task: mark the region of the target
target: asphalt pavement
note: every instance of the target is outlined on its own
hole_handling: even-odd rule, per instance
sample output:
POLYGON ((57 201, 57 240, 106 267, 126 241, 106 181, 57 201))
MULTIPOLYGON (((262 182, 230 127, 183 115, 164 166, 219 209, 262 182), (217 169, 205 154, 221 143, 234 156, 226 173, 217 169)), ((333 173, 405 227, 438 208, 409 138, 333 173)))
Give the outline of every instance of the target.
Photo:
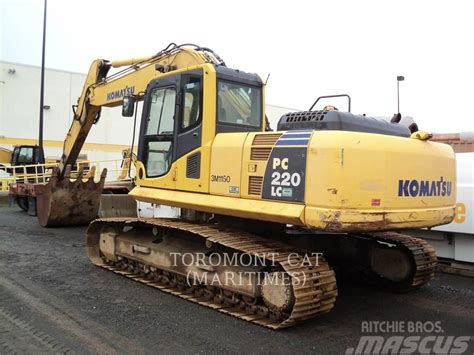
MULTIPOLYGON (((357 347, 362 336, 369 334, 387 337, 394 334, 406 336, 416 334, 425 336, 438 335, 458 337, 474 335, 474 279, 440 273, 424 288, 408 294, 394 294, 348 280, 338 280, 339 294, 334 310, 323 316, 289 329, 274 331, 225 315, 175 297, 92 265, 85 254, 84 240, 86 227, 54 228, 46 229, 39 226, 36 219, 14 207, 2 205, 0 209, 0 353, 167 353, 285 353, 292 352, 305 353, 338 354, 357 347), (392 324, 390 329, 372 329, 378 324, 392 324), (408 325, 419 325, 418 329, 408 329, 408 325), (430 329, 431 325, 437 325, 436 330, 430 329)), ((468 340, 471 350, 474 341, 468 340)))

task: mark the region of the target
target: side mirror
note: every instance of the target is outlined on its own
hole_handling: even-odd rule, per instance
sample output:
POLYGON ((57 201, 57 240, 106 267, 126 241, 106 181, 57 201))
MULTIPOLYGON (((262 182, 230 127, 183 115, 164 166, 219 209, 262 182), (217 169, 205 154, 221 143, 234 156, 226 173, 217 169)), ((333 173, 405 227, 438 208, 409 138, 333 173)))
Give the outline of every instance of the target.
POLYGON ((136 98, 132 96, 126 96, 123 98, 122 107, 122 116, 127 117, 132 117, 134 113, 134 109, 136 100, 136 98))

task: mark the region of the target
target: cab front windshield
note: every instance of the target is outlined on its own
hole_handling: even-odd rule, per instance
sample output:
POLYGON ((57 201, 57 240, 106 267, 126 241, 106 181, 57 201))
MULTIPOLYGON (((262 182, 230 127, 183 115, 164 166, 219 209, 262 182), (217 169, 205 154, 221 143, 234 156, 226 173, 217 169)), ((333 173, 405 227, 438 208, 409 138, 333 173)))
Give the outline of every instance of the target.
POLYGON ((226 123, 238 125, 257 127, 261 127, 262 123, 262 115, 261 111, 262 101, 260 88, 243 84, 225 81, 218 81, 218 121, 221 123, 226 123))

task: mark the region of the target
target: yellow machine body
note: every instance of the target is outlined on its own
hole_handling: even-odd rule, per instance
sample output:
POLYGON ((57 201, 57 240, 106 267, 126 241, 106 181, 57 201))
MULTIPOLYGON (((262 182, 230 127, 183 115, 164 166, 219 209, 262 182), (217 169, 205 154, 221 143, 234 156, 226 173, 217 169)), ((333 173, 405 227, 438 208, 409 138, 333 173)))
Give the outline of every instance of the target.
MULTIPOLYGON (((448 146, 419 139, 358 132, 304 130, 281 132, 254 132, 216 133, 216 72, 213 65, 205 64, 190 69, 203 68, 203 100, 202 145, 174 161, 166 175, 148 179, 146 168, 141 162, 137 162, 136 188, 129 194, 141 201, 176 206, 200 211, 309 227, 323 230, 342 231, 372 231, 433 226, 450 222, 453 218, 456 193, 455 188, 455 158, 452 149, 448 146), (200 154, 200 178, 188 178, 186 174, 188 157, 200 154)), ((177 75, 179 71, 167 75, 177 75)))
POLYGON ((175 162, 167 175, 153 179, 136 179, 137 186, 130 194, 138 200, 245 218, 292 224, 324 230, 341 231, 371 231, 434 226, 450 222, 453 217, 456 198, 454 154, 449 146, 415 139, 354 132, 313 131, 306 146, 276 145, 285 132, 257 133, 219 133, 206 151, 210 153, 210 167, 204 171, 200 180, 188 179, 180 172, 185 171, 186 156, 175 162), (296 173, 301 175, 300 187, 304 184, 304 198, 298 201, 289 201, 283 197, 262 198, 263 185, 269 185, 276 196, 289 183, 288 189, 293 189, 291 178, 296 173), (293 150, 306 152, 305 166, 302 173, 292 168, 293 150), (283 155, 270 161, 272 149, 283 150, 283 155), (283 175, 287 170, 291 179, 285 184, 283 175), (266 174, 267 169, 280 176, 279 182, 276 177, 266 174), (283 160, 288 166, 281 167, 283 160))

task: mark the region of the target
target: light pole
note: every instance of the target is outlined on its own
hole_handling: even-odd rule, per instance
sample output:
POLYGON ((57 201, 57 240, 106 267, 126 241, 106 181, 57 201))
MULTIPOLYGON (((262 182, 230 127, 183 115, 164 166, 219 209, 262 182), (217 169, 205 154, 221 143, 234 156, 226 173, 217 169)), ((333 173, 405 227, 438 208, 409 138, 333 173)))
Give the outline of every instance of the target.
MULTIPOLYGON (((43 30, 42 54, 41 78, 40 89, 40 105, 39 110, 40 108, 39 123, 39 135, 38 144, 40 148, 40 153, 42 156, 43 148, 43 115, 44 107, 43 109, 44 103, 44 83, 45 61, 45 55, 46 33, 46 28, 47 6, 47 0, 44 0, 44 7, 43 30)), ((40 160, 44 159, 41 155, 40 160)), ((44 163, 41 160, 40 163, 44 163)))
POLYGON ((397 76, 397 105, 398 113, 400 113, 400 104, 399 89, 399 85, 400 81, 404 81, 405 79, 405 77, 403 76, 397 76))

